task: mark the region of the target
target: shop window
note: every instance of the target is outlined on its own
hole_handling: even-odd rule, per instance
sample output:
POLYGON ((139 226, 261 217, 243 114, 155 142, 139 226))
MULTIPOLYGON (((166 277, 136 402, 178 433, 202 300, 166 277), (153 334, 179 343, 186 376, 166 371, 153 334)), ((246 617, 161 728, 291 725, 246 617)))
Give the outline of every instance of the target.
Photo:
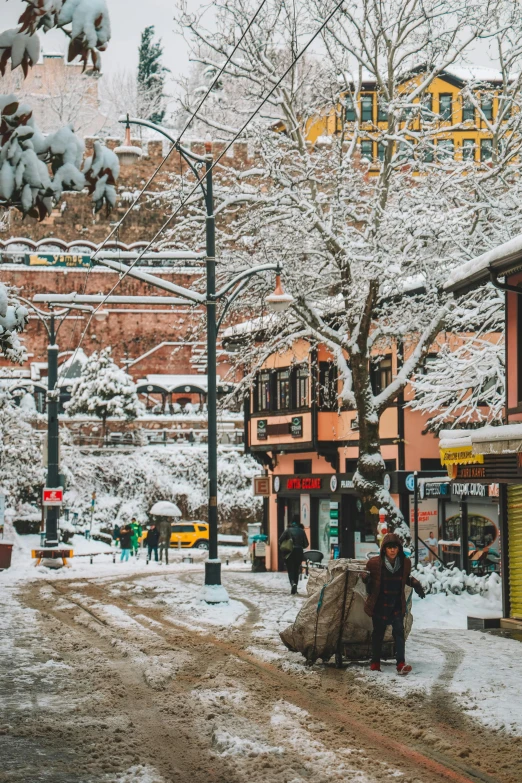
POLYGON ((385 471, 389 473, 392 472, 396 471, 397 467, 395 458, 390 460, 384 460, 385 466, 385 471))
POLYGON ((493 143, 491 139, 481 139, 480 144, 480 160, 484 162, 485 161, 490 161, 492 158, 493 147, 493 143))
POLYGON ((357 469, 358 460, 356 459, 346 459, 345 462, 345 472, 348 473, 355 473, 357 469))
POLYGON ((295 371, 295 407, 300 408, 308 407, 309 401, 308 395, 309 375, 308 367, 298 367, 295 371))
POLYGON ((307 459, 305 460, 294 460, 294 474, 298 475, 299 474, 312 474, 312 459, 307 459))
POLYGON ((486 120, 491 121, 493 120, 493 97, 490 95, 483 95, 481 101, 481 109, 484 116, 486 120))
POLYGON ((454 141, 451 139, 444 139, 438 141, 437 146, 437 156, 439 161, 442 161, 454 158, 454 141))
POLYGON ((266 411, 270 410, 271 396, 271 373, 267 371, 258 373, 255 390, 255 411, 266 411))
POLYGON ((277 410, 285 410, 291 408, 291 376, 289 368, 282 370, 278 370, 276 374, 276 388, 277 410))
POLYGON ((391 357, 386 357, 378 362, 372 363, 370 367, 370 380, 374 395, 376 395, 388 387, 392 380, 392 361, 391 357))
POLYGON ((361 98, 361 122, 373 122, 373 95, 362 95, 361 98))
POLYGON ((319 366, 319 405, 321 410, 337 410, 338 406, 338 398, 337 389, 338 375, 337 366, 332 362, 321 362, 319 366))
POLYGON ((363 158, 365 158, 371 161, 373 158, 373 141, 365 140, 360 142, 361 156, 363 158))
POLYGON ((356 114, 354 101, 352 96, 347 96, 345 102, 345 120, 348 122, 356 122, 356 114))
POLYGON ((462 146, 462 159, 465 161, 471 161, 475 159, 475 139, 463 139, 462 146))
POLYGON ((452 94, 445 93, 441 93, 439 96, 439 113, 441 121, 447 121, 451 120, 452 116, 452 101, 453 97, 452 94))
POLYGON ((470 121, 475 122, 475 106, 469 101, 465 101, 463 105, 462 112, 462 122, 470 121))

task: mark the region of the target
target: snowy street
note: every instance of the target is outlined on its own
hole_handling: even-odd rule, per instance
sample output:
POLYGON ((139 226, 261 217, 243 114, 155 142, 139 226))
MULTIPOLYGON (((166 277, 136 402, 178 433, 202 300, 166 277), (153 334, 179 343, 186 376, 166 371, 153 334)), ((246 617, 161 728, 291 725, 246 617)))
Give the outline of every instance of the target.
POLYGON ((466 614, 494 609, 481 597, 432 595, 414 602, 414 627, 406 648, 415 672, 407 678, 398 678, 390 661, 381 674, 369 672, 368 664, 351 664, 339 672, 332 663, 307 668, 301 655, 288 652, 277 634, 293 620, 304 599, 305 585, 301 582, 298 597, 289 597, 286 574, 251 574, 239 550, 232 553, 222 576, 231 598, 230 605, 207 606, 198 599, 203 577, 203 565, 177 562, 168 567, 140 561, 113 564, 111 558, 74 558, 70 570, 27 569, 27 552, 17 550, 14 567, 0 575, 1 648, 0 701, 0 746, 4 761, 0 779, 10 783, 26 781, 163 783, 173 781, 239 783, 246 780, 325 783, 332 780, 383 781, 398 777, 406 781, 519 781, 522 761, 522 677, 519 642, 465 629, 466 614))

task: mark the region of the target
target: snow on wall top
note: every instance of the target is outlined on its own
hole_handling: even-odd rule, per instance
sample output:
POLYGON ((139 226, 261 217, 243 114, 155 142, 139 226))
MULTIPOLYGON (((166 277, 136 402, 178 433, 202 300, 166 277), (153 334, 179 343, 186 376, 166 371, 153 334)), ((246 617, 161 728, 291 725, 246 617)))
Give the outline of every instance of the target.
MULTIPOLYGON (((518 424, 511 424, 500 426, 486 426, 473 430, 444 430, 440 432, 439 448, 451 448, 467 446, 472 446, 492 442, 500 443, 510 441, 518 441, 522 440, 522 423, 518 424)), ((518 450, 515 445, 513 448, 507 445, 504 451, 507 453, 518 450)), ((477 454, 482 451, 478 448, 474 450, 477 454)))
POLYGON ((522 255, 522 234, 521 234, 502 244, 465 263, 453 271, 442 287, 447 291, 452 291, 464 286, 472 282, 485 282, 488 278, 487 271, 491 264, 502 259, 519 253, 522 255))

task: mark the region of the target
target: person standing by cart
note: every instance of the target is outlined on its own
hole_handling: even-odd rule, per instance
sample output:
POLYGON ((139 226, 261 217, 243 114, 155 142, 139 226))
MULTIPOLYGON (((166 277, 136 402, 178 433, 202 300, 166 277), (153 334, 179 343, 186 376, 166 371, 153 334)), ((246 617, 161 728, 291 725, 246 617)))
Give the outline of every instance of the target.
POLYGON ((412 587, 420 598, 425 598, 425 593, 419 581, 411 576, 411 561, 405 556, 402 543, 398 535, 389 532, 382 540, 380 555, 370 559, 366 566, 366 573, 361 576, 366 583, 368 596, 365 603, 364 610, 373 620, 371 671, 380 671, 382 646, 387 626, 391 625, 396 652, 397 672, 402 675, 408 674, 413 668, 405 663, 405 646, 404 619, 406 612, 405 585, 412 587))
POLYGON ((304 549, 308 548, 309 544, 304 528, 300 526, 299 518, 296 514, 292 520, 291 525, 284 531, 279 540, 280 550, 285 558, 289 579, 291 586, 291 595, 297 594, 299 576, 303 555, 304 549))

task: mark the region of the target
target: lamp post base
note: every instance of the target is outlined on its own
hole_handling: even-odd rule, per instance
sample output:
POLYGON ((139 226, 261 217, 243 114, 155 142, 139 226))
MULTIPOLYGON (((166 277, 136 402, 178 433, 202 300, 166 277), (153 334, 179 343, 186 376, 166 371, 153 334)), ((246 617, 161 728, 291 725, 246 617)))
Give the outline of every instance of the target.
POLYGON ((228 603, 229 599, 228 593, 221 583, 221 561, 218 559, 205 561, 205 582, 200 596, 202 600, 209 604, 228 603))

